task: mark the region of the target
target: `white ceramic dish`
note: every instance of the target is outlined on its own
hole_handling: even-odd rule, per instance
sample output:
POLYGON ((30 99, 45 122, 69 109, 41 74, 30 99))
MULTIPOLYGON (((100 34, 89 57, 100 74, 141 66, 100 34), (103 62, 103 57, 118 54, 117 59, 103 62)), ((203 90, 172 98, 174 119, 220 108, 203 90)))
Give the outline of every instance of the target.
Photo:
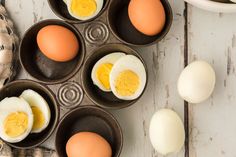
POLYGON ((202 9, 214 12, 231 13, 236 13, 236 2, 235 4, 231 3, 224 3, 216 2, 209 0, 184 0, 187 2, 193 5, 194 6, 195 6, 202 9))

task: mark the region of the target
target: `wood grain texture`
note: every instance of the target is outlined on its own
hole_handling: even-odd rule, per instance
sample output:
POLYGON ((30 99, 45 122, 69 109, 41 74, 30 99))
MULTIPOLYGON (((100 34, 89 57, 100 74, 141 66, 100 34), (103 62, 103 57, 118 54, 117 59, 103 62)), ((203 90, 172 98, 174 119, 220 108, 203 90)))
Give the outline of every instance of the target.
POLYGON ((235 139, 236 125, 234 122, 236 118, 236 108, 235 104, 236 100, 236 86, 235 82, 236 76, 235 70, 236 60, 236 48, 235 44, 236 28, 236 14, 232 14, 212 13, 198 9, 189 5, 188 14, 188 33, 189 39, 188 43, 189 49, 189 62, 198 59, 202 59, 207 61, 212 65, 216 72, 216 85, 215 90, 210 99, 200 104, 190 105, 190 142, 191 144, 190 157, 220 157, 222 156, 227 157, 232 157, 236 156, 236 137, 235 139))
MULTIPOLYGON (((149 80, 147 89, 142 98, 134 105, 128 108, 120 110, 109 111, 113 113, 120 123, 124 133, 124 147, 121 156, 124 157, 154 157, 161 156, 152 148, 149 138, 149 125, 152 115, 159 109, 164 107, 174 109, 184 120, 184 101, 179 96, 177 92, 176 82, 180 73, 184 66, 184 26, 185 22, 184 17, 184 2, 181 0, 170 0, 174 15, 174 19, 172 27, 170 31, 163 41, 156 45, 150 47, 139 49, 138 50, 145 60, 148 67, 149 80)), ((7 0, 6 6, 18 29, 20 36, 22 37, 24 32, 34 23, 43 19, 52 18, 57 18, 52 13, 46 1, 47 0, 7 0)), ((54 147, 54 135, 43 145, 52 148, 54 147)), ((176 154, 169 156, 184 157, 184 150, 176 154)), ((19 78, 29 77, 26 73, 20 72, 19 78)))

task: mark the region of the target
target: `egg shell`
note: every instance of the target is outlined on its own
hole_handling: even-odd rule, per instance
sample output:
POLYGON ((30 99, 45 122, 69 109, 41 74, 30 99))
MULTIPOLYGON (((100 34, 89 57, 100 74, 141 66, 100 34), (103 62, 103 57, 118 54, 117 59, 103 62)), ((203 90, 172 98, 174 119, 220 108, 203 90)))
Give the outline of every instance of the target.
POLYGON ((213 91, 214 90, 216 78, 214 69, 211 66, 211 65, 204 61, 194 61, 185 68, 181 73, 178 80, 178 90, 179 94, 182 98, 190 103, 200 103, 204 101, 209 98, 213 91))
POLYGON ((160 0, 131 0, 128 7, 128 14, 131 22, 136 29, 146 35, 151 36, 157 35, 157 34, 161 32, 164 27, 166 19, 165 11, 163 6, 160 0))
POLYGON ((124 100, 133 100, 137 98, 142 94, 146 84, 147 78, 147 74, 144 66, 141 60, 137 57, 133 55, 127 55, 125 56, 120 58, 114 65, 110 73, 110 83, 111 89, 114 95, 118 98, 124 100), (117 76, 123 71, 125 71, 126 70, 130 70, 134 72, 134 73, 138 75, 140 83, 138 88, 136 92, 132 95, 128 96, 125 96, 119 95, 116 89, 115 85, 117 76))
POLYGON ((66 152, 68 157, 111 157, 112 155, 112 150, 110 144, 101 136, 95 133, 89 132, 81 132, 72 136, 68 141, 66 145, 66 152))
POLYGON ((41 95, 34 91, 30 89, 26 89, 28 90, 24 90, 20 96, 20 98, 25 99, 23 100, 27 101, 30 106, 35 106, 39 108, 42 112, 44 116, 45 120, 45 123, 42 128, 36 130, 32 129, 31 132, 34 133, 38 133, 44 130, 49 124, 51 116, 51 112, 47 102, 46 101, 41 95))
POLYGON ((44 27, 38 32, 37 37, 37 42, 38 46, 42 53, 50 59, 56 61, 60 62, 64 62, 69 61, 76 57, 78 53, 79 49, 79 42, 75 34, 70 30, 62 26, 56 25, 49 25, 44 27))
POLYGON ((176 153, 181 150, 184 144, 185 138, 185 132, 183 123, 177 113, 172 110, 168 109, 161 109, 155 113, 152 118, 150 123, 149 134, 151 142, 156 151, 163 155, 166 155, 172 153, 176 153))
POLYGON ((106 63, 110 63, 114 65, 115 62, 122 57, 125 56, 125 53, 119 52, 115 52, 111 53, 103 57, 97 61, 93 68, 91 73, 91 77, 93 81, 93 83, 97 86, 102 90, 106 92, 112 91, 110 90, 109 90, 104 87, 103 87, 102 83, 98 80, 96 76, 96 72, 100 65, 106 63))
POLYGON ((0 104, 0 137, 4 140, 10 143, 15 143, 19 142, 23 140, 29 135, 33 125, 33 114, 31 109, 28 103, 23 99, 21 99, 17 97, 9 97, 11 98, 6 98, 1 101, 0 104), (3 127, 4 121, 8 115, 16 112, 23 112, 27 114, 28 118, 28 126, 25 132, 21 135, 13 138, 6 135, 4 131, 4 125, 3 127))

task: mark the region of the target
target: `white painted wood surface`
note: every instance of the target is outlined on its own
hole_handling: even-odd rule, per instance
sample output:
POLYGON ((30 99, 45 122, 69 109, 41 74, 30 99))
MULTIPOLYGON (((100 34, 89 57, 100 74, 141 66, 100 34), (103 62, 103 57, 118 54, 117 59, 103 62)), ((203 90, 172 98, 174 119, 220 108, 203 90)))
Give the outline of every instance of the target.
MULTIPOLYGON (((190 157, 218 157, 222 156, 231 157, 236 156, 236 137, 235 139, 236 125, 233 120, 236 119, 236 107, 234 103, 236 99, 236 86, 235 81, 236 73, 235 69, 236 63, 236 14, 221 14, 207 12, 188 5, 188 42, 188 50, 189 62, 198 59, 203 59, 211 63, 216 70, 217 78, 216 89, 212 97, 207 101, 201 104, 195 105, 190 104, 189 114, 190 118, 190 157)), ((176 88, 176 83, 179 75, 184 66, 184 27, 185 21, 183 13, 185 8, 183 0, 169 0, 173 9, 174 19, 171 30, 163 41, 156 45, 146 48, 138 49, 142 55, 147 64, 149 72, 149 81, 147 89, 143 97, 134 105, 128 108, 111 112, 113 113, 120 123, 124 133, 124 148, 121 157, 159 157, 150 144, 148 131, 150 119, 154 112, 161 108, 166 107, 174 109, 180 115, 183 120, 184 116, 184 102, 178 95, 176 88)), ((57 18, 52 12, 48 5, 46 0, 6 0, 6 7, 10 14, 21 37, 24 33, 32 24, 44 19, 57 18)), ((53 137, 43 145, 53 148, 53 137)), ((184 149, 180 153, 169 156, 184 157, 184 149)), ((19 73, 20 77, 27 77, 26 73, 19 73)))
POLYGON ((215 90, 211 98, 207 101, 203 103, 195 105, 190 105, 190 114, 191 141, 190 139, 191 147, 191 157, 232 157, 236 156, 236 125, 235 121, 236 117, 236 75, 235 71, 236 61, 236 14, 232 14, 212 13, 195 8, 196 7, 189 6, 188 13, 188 19, 189 23, 188 25, 189 33, 188 31, 189 39, 188 43, 189 49, 189 60, 190 62, 196 59, 203 59, 212 64, 216 72, 216 85, 215 90))

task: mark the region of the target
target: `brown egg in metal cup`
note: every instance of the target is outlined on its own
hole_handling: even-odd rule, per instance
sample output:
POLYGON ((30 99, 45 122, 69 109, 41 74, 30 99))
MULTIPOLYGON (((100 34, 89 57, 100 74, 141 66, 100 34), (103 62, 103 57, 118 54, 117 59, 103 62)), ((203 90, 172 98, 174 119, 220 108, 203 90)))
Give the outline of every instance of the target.
POLYGON ((72 25, 60 20, 44 20, 34 25, 27 30, 21 42, 20 47, 20 62, 23 67, 28 73, 31 76, 38 81, 43 83, 50 84, 55 84, 59 83, 64 82, 71 78, 77 73, 81 66, 82 65, 85 54, 85 44, 83 39, 81 35, 77 29, 72 25), (76 57, 73 59, 69 61, 65 62, 57 62, 52 60, 48 58, 41 52, 39 48, 36 40, 38 32, 44 27, 49 25, 57 25, 62 26, 70 30, 74 33, 77 38, 79 42, 79 51, 76 57))
POLYGON ((103 4, 102 9, 96 16, 90 19, 86 20, 81 20, 74 18, 76 17, 71 16, 68 10, 68 8, 65 2, 67 0, 48 0, 48 3, 50 7, 55 14, 56 15, 60 18, 70 23, 75 23, 79 24, 80 23, 84 23, 89 22, 97 18, 102 15, 107 8, 110 2, 110 0, 103 0, 103 4))
POLYGON ((19 80, 10 83, 4 86, 0 91, 0 101, 7 97, 16 97, 20 96, 23 91, 29 89, 31 89, 35 91, 41 95, 46 101, 48 103, 51 114, 51 116, 49 124, 46 129, 39 133, 31 133, 23 140, 17 143, 10 143, 6 142, 6 143, 15 148, 23 149, 27 149, 32 148, 38 146, 48 139, 52 134, 56 128, 59 120, 59 107, 56 99, 55 96, 51 90, 46 86, 36 82, 28 80, 19 80))
MULTIPOLYGON (((116 119, 108 112, 102 109, 95 106, 82 106, 84 107, 79 107, 69 112, 64 116, 60 122, 56 132, 55 143, 56 150, 59 156, 62 157, 66 157, 66 146, 67 142, 70 138, 72 136, 77 133, 82 132, 92 132, 97 134, 101 136, 110 144, 112 151, 112 157, 119 157, 123 146, 123 136, 122 131, 116 119)), ((80 149, 79 147, 78 150, 80 149)))
POLYGON ((147 46, 158 43, 158 42, 164 38, 169 31, 173 20, 173 15, 171 7, 168 1, 166 0, 160 0, 164 8, 165 12, 166 19, 164 27, 161 32, 156 35, 152 36, 148 36, 138 31, 133 25, 130 20, 128 13, 128 8, 130 1, 131 0, 112 0, 110 4, 107 12, 107 19, 108 25, 110 29, 116 38, 120 40, 123 43, 127 44, 131 46, 147 46))
POLYGON ((144 92, 145 91, 148 79, 147 68, 144 61, 137 51, 134 50, 129 47, 122 44, 108 44, 94 50, 89 57, 85 60, 85 65, 82 70, 81 81, 82 79, 82 86, 87 96, 97 105, 103 108, 112 109, 119 109, 127 107, 133 104, 141 97, 144 92), (111 92, 105 92, 100 89, 95 85, 94 84, 91 78, 91 74, 93 67, 96 63, 98 60, 107 55, 115 52, 122 52, 126 54, 133 55, 139 58, 140 60, 143 64, 146 71, 146 75, 147 79, 146 82, 144 89, 142 93, 137 99, 133 100, 123 100, 119 99, 111 92))

